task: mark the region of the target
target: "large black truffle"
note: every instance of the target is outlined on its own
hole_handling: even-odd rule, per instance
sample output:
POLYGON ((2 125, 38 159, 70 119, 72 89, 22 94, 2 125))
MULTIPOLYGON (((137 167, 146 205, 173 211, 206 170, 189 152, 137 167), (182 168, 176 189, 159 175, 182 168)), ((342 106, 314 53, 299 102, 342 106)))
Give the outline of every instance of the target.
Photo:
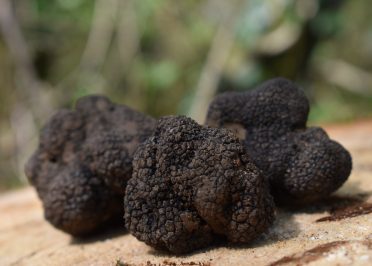
POLYGON ((290 81, 282 78, 278 78, 266 82, 255 90, 241 93, 227 93, 218 95, 210 105, 206 121, 207 125, 215 127, 224 127, 232 129, 242 140, 255 164, 260 168, 269 179, 273 196, 276 201, 283 204, 305 204, 323 198, 339 188, 347 179, 351 172, 352 162, 350 154, 338 143, 329 139, 325 131, 317 127, 306 128, 309 110, 309 103, 303 91, 290 81))
POLYGON ((30 181, 36 188, 39 196, 43 202, 45 218, 57 228, 76 236, 85 235, 95 231, 111 220, 122 218, 122 198, 124 194, 127 180, 131 177, 133 155, 138 145, 142 142, 151 134, 156 121, 123 105, 116 105, 103 96, 88 96, 78 100, 75 111, 65 109, 56 112, 42 129, 39 146, 26 165, 25 172, 30 181))
POLYGON ((125 197, 125 220, 126 226, 131 233, 140 240, 157 249, 167 250, 174 253, 185 253, 200 248, 205 247, 217 238, 222 238, 234 243, 245 243, 249 242, 266 230, 273 221, 274 217, 274 206, 266 182, 261 173, 251 161, 239 140, 229 130, 211 128, 200 126, 190 118, 173 116, 161 118, 157 124, 154 135, 141 145, 135 154, 133 162, 133 174, 127 185, 125 197))

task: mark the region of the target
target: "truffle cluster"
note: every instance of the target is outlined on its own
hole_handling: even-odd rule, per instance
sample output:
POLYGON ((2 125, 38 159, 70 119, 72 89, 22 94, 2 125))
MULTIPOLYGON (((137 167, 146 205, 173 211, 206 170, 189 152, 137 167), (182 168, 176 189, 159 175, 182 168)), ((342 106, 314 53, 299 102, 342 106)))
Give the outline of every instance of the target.
POLYGON ((341 186, 350 175, 352 164, 351 156, 340 144, 331 140, 322 128, 306 127, 309 110, 309 103, 303 92, 287 79, 278 78, 264 83, 255 90, 242 93, 228 93, 217 96, 209 107, 205 126, 199 125, 191 119, 183 116, 167 116, 156 121, 125 106, 114 104, 103 96, 91 96, 80 99, 76 105, 76 110, 60 110, 48 121, 41 133, 39 146, 26 165, 26 174, 43 202, 45 217, 56 227, 75 236, 87 235, 96 231, 111 221, 122 219, 124 198, 124 217, 127 230, 140 240, 155 248, 179 254, 208 246, 216 240, 226 240, 232 243, 248 243, 260 235, 274 222, 274 200, 281 204, 299 205, 313 202, 327 196, 341 186))
POLYGON ((139 147, 134 157, 133 166, 133 176, 129 181, 126 189, 124 206, 126 227, 137 238, 158 249, 168 250, 174 253, 183 253, 207 246, 217 237, 222 237, 233 243, 246 243, 255 238, 270 226, 274 218, 274 206, 265 179, 253 163, 238 139, 233 133, 227 130, 204 127, 199 125, 191 119, 184 117, 171 116, 162 118, 158 121, 153 135, 139 147))
POLYGON ((45 218, 57 228, 76 236, 85 235, 93 232, 106 223, 114 219, 119 220, 122 216, 122 198, 125 192, 125 187, 132 174, 132 158, 137 146, 151 134, 155 123, 153 119, 124 106, 114 104, 104 97, 100 96, 89 96, 79 100, 76 105, 76 110, 61 110, 54 115, 42 129, 39 146, 28 162, 25 171, 30 181, 36 188, 39 196, 43 203, 45 218))
POLYGON ((352 166, 351 155, 338 143, 329 139, 325 131, 320 128, 313 127, 307 128, 306 126, 309 110, 309 102, 301 89, 287 79, 278 78, 265 82, 255 90, 241 93, 227 93, 217 96, 211 104, 207 115, 206 124, 213 127, 223 127, 233 129, 241 139, 253 161, 269 180, 272 194, 277 202, 287 204, 304 204, 318 200, 328 195, 340 187, 346 180, 350 174, 352 166))

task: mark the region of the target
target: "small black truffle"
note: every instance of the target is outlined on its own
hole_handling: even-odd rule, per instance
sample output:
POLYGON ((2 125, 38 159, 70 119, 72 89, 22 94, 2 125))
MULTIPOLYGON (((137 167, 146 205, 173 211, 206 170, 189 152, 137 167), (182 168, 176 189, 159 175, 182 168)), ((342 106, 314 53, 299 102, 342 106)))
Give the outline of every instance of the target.
POLYGON ((57 228, 76 236, 86 235, 94 232, 107 222, 122 217, 122 198, 124 194, 127 180, 131 177, 133 155, 138 145, 146 139, 151 134, 155 124, 155 120, 122 105, 116 105, 103 96, 88 96, 78 100, 75 111, 67 110, 61 110, 51 117, 41 132, 39 147, 29 160, 25 168, 26 175, 35 187, 43 203, 45 218, 57 228))
POLYGON ((210 105, 206 120, 206 124, 213 127, 223 127, 232 129, 242 140, 249 154, 254 162, 264 173, 268 177, 271 187, 271 191, 276 201, 282 204, 306 204, 323 198, 339 188, 347 179, 351 172, 352 162, 349 152, 336 142, 329 139, 325 131, 317 127, 306 128, 309 110, 309 102, 302 90, 290 81, 282 78, 277 78, 264 83, 255 90, 241 93, 227 93, 217 96, 210 105))
POLYGON ((127 185, 125 196, 125 221, 127 229, 140 240, 157 249, 166 250, 177 254, 190 252, 208 245, 216 239, 225 239, 234 243, 248 243, 263 232, 272 224, 274 217, 274 206, 265 179, 250 159, 240 142, 229 130, 204 127, 199 125, 191 119, 184 117, 171 116, 162 118, 158 121, 153 135, 138 148, 133 161, 133 174, 127 185))

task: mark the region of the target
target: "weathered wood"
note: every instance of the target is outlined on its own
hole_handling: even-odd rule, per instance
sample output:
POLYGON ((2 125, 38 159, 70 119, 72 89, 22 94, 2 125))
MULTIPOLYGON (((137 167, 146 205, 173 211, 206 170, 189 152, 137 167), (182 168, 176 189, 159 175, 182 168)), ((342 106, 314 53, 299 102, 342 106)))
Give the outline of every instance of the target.
POLYGON ((33 189, 27 188, 0 196, 0 265, 142 265, 196 265, 194 263, 201 265, 296 265, 312 264, 321 265, 372 265, 372 153, 372 122, 361 122, 348 125, 326 127, 329 134, 352 151, 354 162, 354 169, 350 180, 334 196, 322 203, 308 208, 295 211, 279 210, 277 220, 269 232, 250 245, 242 247, 217 247, 197 252, 189 256, 175 257, 156 252, 123 231, 118 230, 104 233, 95 238, 80 242, 55 229, 44 220, 40 203, 33 189))

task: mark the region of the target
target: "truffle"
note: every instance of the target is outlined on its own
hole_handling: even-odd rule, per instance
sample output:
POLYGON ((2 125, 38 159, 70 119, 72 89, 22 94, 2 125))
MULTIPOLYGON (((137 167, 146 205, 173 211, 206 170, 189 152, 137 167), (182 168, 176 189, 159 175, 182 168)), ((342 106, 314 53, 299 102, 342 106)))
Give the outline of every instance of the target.
POLYGON ((208 126, 230 128, 240 137, 253 161, 264 173, 269 180, 274 200, 281 204, 300 205, 312 202, 325 197, 340 187, 347 179, 351 172, 352 162, 349 152, 336 142, 329 139, 325 131, 319 127, 306 127, 309 111, 309 102, 303 91, 290 81, 283 78, 277 78, 266 82, 255 90, 240 93, 236 92, 218 95, 209 106, 206 122, 208 126))
POLYGON ((39 147, 26 164, 25 171, 29 180, 35 187, 43 203, 45 218, 57 228, 76 236, 86 235, 92 233, 110 221, 122 218, 122 198, 125 192, 126 183, 131 176, 133 155, 138 145, 146 139, 151 134, 155 124, 155 120, 125 106, 115 104, 103 96, 88 96, 78 100, 75 111, 65 109, 58 111, 46 124, 41 131, 39 147))
POLYGON ((162 117, 157 123, 153 135, 139 146, 134 156, 133 165, 133 174, 127 185, 125 196, 125 223, 128 230, 138 239, 157 249, 166 250, 177 254, 190 252, 196 249, 205 247, 217 239, 225 239, 233 243, 248 243, 267 229, 274 219, 274 205, 265 179, 250 159, 240 142, 232 133, 225 129, 210 128, 199 125, 191 119, 181 116, 162 117))

